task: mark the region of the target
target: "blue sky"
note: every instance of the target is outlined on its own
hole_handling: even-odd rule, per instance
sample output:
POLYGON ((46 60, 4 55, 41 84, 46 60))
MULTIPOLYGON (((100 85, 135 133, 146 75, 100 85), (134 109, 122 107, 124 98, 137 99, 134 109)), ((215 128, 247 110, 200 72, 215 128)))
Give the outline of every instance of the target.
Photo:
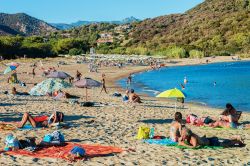
POLYGON ((181 13, 195 6, 204 0, 0 0, 0 12, 9 13, 18 13, 23 12, 40 19, 50 23, 70 23, 75 22, 79 20, 98 21, 102 21, 121 20, 127 17, 133 16, 140 19, 150 18, 163 15, 175 13, 181 13))

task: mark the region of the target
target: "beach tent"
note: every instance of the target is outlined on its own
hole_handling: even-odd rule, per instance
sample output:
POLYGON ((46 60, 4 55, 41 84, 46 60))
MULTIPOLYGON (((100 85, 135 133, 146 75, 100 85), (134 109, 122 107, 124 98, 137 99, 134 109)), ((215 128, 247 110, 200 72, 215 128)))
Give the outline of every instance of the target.
MULTIPOLYGON (((156 97, 165 98, 184 98, 186 97, 184 93, 178 89, 176 88, 168 90, 167 90, 157 95, 156 97)), ((175 111, 176 109, 176 101, 175 103, 175 111)))
POLYGON ((56 78, 65 79, 71 77, 69 74, 61 71, 53 71, 55 72, 51 72, 45 77, 50 78, 56 78))
POLYGON ((79 88, 86 88, 86 102, 87 100, 87 94, 88 96, 87 92, 87 89, 90 88, 95 87, 99 87, 103 84, 99 82, 90 78, 85 78, 83 79, 82 79, 78 81, 75 82, 74 85, 75 86, 79 88))
POLYGON ((71 87, 71 84, 67 82, 63 81, 65 80, 59 79, 58 79, 51 78, 47 79, 33 87, 30 91, 29 94, 35 96, 43 96, 47 94, 47 93, 51 93, 50 94, 58 90, 61 90, 62 89, 71 87))

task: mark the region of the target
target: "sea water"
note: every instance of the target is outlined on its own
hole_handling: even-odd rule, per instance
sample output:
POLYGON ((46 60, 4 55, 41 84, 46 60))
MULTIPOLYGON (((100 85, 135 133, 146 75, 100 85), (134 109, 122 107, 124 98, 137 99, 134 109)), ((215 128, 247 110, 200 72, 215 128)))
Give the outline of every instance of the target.
MULTIPOLYGON (((250 111, 250 61, 244 62, 235 62, 219 63, 199 65, 187 66, 166 67, 159 70, 153 70, 140 73, 134 74, 132 80, 131 88, 135 89, 135 92, 140 93, 145 93, 151 96, 155 96, 159 93, 168 89, 177 88, 183 91, 186 95, 185 102, 192 102, 202 104, 213 107, 220 108, 224 108, 227 103, 231 103, 237 110, 246 111, 250 111), (185 76, 188 81, 187 84, 184 84, 184 80, 185 76), (186 88, 182 90, 181 83, 186 88)), ((127 87, 126 82, 127 78, 118 81, 118 84, 125 88, 127 87)))

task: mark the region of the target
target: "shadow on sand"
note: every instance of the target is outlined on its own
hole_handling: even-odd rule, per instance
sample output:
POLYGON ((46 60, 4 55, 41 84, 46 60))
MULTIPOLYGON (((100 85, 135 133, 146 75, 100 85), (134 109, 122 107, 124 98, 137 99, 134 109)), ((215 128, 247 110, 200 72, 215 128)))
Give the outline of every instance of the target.
POLYGON ((0 121, 9 122, 17 121, 21 121, 21 116, 20 115, 22 114, 14 113, 0 113, 0 121), (19 117, 14 117, 17 116, 19 117))
POLYGON ((96 118, 92 116, 88 116, 76 115, 65 115, 64 119, 65 119, 66 122, 79 120, 81 119, 85 119, 96 118))
POLYGON ((174 120, 172 119, 147 119, 145 120, 141 120, 137 121, 140 122, 150 124, 161 124, 170 123, 174 120))

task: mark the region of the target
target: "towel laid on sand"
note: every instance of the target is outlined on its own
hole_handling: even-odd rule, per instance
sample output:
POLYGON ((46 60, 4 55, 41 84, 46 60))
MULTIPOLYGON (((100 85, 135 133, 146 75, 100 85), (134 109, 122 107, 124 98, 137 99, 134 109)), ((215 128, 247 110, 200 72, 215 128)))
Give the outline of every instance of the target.
POLYGON ((179 146, 177 142, 175 142, 168 138, 164 139, 149 139, 143 140, 143 142, 151 144, 166 146, 171 146, 182 149, 211 149, 215 150, 217 149, 221 149, 224 147, 212 146, 201 146, 194 148, 190 148, 183 146, 179 146))
POLYGON ((166 138, 167 139, 148 139, 142 140, 146 143, 151 144, 161 145, 170 146, 173 146, 179 144, 175 142, 170 139, 166 138))
POLYGON ((78 146, 83 148, 86 152, 86 156, 89 157, 96 157, 108 155, 115 153, 120 153, 124 150, 118 147, 107 146, 97 145, 77 144, 73 143, 66 143, 65 146, 49 147, 39 149, 34 152, 31 152, 23 150, 12 151, 4 152, 7 153, 5 154, 17 156, 15 155, 21 155, 28 156, 36 158, 60 158, 66 160, 68 160, 67 156, 72 149, 73 147, 78 146))

